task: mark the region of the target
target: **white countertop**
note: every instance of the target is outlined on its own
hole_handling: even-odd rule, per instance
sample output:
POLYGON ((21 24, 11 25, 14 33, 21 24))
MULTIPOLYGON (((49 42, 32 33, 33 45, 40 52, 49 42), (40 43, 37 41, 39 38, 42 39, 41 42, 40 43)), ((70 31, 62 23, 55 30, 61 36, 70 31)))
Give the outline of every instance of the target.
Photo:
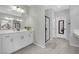
POLYGON ((31 32, 29 31, 24 29, 19 31, 14 30, 16 31, 12 30, 0 30, 0 34, 4 34, 11 33, 21 32, 26 31, 27 32, 31 32))

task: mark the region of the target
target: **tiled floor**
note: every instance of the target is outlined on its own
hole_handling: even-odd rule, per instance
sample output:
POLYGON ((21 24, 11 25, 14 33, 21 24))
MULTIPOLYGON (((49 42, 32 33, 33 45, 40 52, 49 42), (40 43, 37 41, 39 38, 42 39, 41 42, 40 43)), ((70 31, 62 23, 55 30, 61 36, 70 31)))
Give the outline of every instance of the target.
POLYGON ((55 39, 48 41, 46 44, 46 48, 42 48, 37 46, 33 44, 20 50, 15 53, 16 54, 78 54, 79 52, 79 48, 77 47, 70 46, 68 41, 63 39, 55 39))

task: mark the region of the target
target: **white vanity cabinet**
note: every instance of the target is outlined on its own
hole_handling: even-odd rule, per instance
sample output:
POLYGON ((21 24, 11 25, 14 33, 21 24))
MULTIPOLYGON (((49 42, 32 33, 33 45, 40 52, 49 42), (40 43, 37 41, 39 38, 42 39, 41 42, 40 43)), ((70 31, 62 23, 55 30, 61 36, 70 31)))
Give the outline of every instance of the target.
POLYGON ((14 37, 15 35, 14 39, 15 37, 14 42, 14 48, 16 52, 17 50, 27 46, 32 43, 33 43, 33 35, 32 33, 24 31, 25 32, 20 32, 15 34, 14 37), (32 34, 32 36, 29 37, 29 34, 32 34), (29 38, 31 37, 32 39, 29 38))
POLYGON ((20 32, 8 33, 0 34, 0 54, 3 54, 12 53, 18 50, 27 46, 28 46, 28 45, 33 43, 33 32, 25 31, 20 32))
POLYGON ((2 53, 2 36, 0 36, 0 53, 2 53))
POLYGON ((14 51, 14 38, 13 34, 9 34, 11 33, 7 34, 4 34, 3 36, 2 45, 2 49, 3 53, 10 53, 14 51))
POLYGON ((21 45, 23 45, 25 47, 27 45, 28 45, 33 42, 33 34, 30 32, 28 32, 28 34, 25 32, 21 33, 20 33, 21 45), (31 36, 31 34, 32 34, 32 35, 31 36))
POLYGON ((21 34, 17 33, 15 34, 14 35, 14 50, 17 51, 17 50, 22 48, 21 43, 20 36, 19 35, 21 34))
POLYGON ((28 38, 29 36, 29 42, 32 43, 33 41, 33 32, 29 32, 28 38))

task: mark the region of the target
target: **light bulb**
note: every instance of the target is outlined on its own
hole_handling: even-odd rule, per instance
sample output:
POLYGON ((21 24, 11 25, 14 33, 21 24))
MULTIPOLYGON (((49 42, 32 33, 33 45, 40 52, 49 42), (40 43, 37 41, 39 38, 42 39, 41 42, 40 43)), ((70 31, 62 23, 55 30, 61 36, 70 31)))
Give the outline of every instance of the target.
POLYGON ((20 21, 21 21, 23 20, 17 19, 15 20, 20 21))
POLYGON ((21 12, 24 13, 24 10, 22 8, 21 12))
POLYGON ((7 17, 5 17, 5 19, 10 19, 7 17))

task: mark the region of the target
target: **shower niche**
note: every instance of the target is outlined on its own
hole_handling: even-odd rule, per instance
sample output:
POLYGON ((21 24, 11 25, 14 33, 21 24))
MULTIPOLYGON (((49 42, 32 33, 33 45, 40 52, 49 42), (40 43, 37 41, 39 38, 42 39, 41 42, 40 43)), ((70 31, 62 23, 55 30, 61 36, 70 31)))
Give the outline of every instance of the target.
POLYGON ((60 34, 64 34, 64 20, 59 20, 58 23, 58 33, 60 34))

